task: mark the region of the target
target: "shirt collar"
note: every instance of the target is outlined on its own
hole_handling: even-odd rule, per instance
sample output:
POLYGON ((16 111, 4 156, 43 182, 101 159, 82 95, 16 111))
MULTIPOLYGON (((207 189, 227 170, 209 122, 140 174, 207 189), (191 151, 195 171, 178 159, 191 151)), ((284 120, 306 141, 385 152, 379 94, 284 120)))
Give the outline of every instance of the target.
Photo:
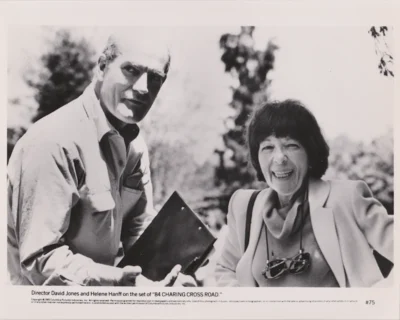
POLYGON ((83 94, 83 104, 88 116, 94 122, 97 132, 97 137, 99 142, 105 134, 109 132, 113 132, 118 133, 118 132, 109 122, 106 117, 98 99, 96 96, 94 88, 94 83, 92 82, 85 90, 83 94))
MULTIPOLYGON (((94 82, 92 82, 85 90, 83 94, 84 107, 90 119, 94 122, 97 132, 97 136, 99 143, 104 135, 109 132, 111 133, 120 134, 116 128, 109 122, 100 104, 100 102, 95 93, 94 86, 94 82)), ((134 125, 127 125, 122 134, 125 140, 125 135, 127 135, 129 140, 131 141, 135 139, 139 133, 139 129, 137 125, 133 124, 134 125), (127 134, 123 133, 127 132, 127 134)))

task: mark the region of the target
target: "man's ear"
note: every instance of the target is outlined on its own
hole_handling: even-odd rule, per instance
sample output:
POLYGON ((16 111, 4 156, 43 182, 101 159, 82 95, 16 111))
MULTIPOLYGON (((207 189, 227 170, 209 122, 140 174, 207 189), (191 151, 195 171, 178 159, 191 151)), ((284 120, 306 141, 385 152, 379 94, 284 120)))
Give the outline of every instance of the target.
POLYGON ((99 57, 96 70, 96 76, 99 81, 102 81, 104 77, 105 70, 107 66, 107 59, 105 55, 103 54, 99 57))

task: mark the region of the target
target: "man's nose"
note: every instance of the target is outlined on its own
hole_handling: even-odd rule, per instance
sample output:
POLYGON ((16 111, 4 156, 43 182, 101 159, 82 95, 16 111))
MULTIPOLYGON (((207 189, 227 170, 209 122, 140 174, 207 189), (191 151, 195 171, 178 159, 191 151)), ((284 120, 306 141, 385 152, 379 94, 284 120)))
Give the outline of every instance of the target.
POLYGON ((278 148, 277 147, 274 151, 273 159, 276 164, 284 164, 287 160, 287 156, 283 151, 282 149, 278 148))
POLYGON ((147 80, 147 74, 145 71, 135 83, 133 86, 133 90, 138 92, 142 94, 144 94, 148 93, 147 80))

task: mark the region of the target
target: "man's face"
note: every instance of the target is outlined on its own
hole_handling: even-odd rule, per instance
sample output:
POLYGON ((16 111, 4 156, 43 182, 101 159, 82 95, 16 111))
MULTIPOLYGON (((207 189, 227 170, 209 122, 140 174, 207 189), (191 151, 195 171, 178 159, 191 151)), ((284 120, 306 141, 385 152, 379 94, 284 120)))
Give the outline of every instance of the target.
POLYGON ((100 101, 103 107, 122 122, 131 124, 140 122, 146 115, 150 109, 156 98, 166 77, 165 71, 165 67, 168 61, 168 55, 165 48, 148 46, 141 47, 138 45, 121 45, 121 54, 112 61, 107 63, 103 71, 103 78, 100 91, 100 101))

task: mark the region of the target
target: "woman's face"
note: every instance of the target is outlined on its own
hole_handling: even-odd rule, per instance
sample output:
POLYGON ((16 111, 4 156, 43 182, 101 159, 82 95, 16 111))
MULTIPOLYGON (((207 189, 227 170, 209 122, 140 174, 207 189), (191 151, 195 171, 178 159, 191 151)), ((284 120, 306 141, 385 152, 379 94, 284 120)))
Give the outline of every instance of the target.
POLYGON ((305 149, 299 141, 288 137, 278 138, 274 136, 269 136, 260 143, 258 156, 261 169, 266 181, 271 188, 277 192, 280 200, 290 200, 295 193, 300 188, 308 170, 308 157, 305 149))

